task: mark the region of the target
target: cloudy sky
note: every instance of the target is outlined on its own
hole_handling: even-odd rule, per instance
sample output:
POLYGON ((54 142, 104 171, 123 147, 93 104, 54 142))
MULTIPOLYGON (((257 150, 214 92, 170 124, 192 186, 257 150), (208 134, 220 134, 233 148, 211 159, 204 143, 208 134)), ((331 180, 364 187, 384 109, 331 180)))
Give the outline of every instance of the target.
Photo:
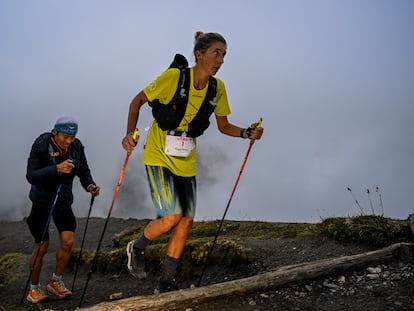
MULTIPOLYGON (((403 219, 413 212, 414 190, 414 121, 414 2, 409 0, 342 0, 262 0, 258 1, 216 0, 197 2, 186 0, 119 1, 99 0, 3 0, 0 4, 0 137, 2 144, 1 161, 0 220, 19 220, 28 215, 30 208, 28 197, 29 186, 25 178, 26 163, 32 142, 41 133, 51 130, 56 119, 63 114, 73 115, 79 122, 79 137, 84 145, 95 180, 102 188, 101 196, 95 201, 92 215, 106 218, 125 155, 120 142, 124 135, 129 104, 136 93, 167 67, 175 53, 182 53, 194 64, 192 53, 194 34, 197 30, 220 32, 228 41, 228 51, 224 65, 216 75, 225 81, 232 110, 230 121, 244 127, 262 117, 265 134, 262 140, 254 144, 227 214, 226 219, 298 222, 318 222, 321 218, 383 213, 388 217, 403 219), (362 212, 357 205, 355 199, 361 204, 362 212)), ((220 135, 214 123, 199 141, 199 186, 197 220, 221 219, 248 148, 248 141, 220 135)), ((116 217, 149 218, 153 216, 147 183, 141 160, 145 130, 152 117, 146 105, 138 124, 142 138, 130 160, 112 215, 116 217)), ((78 216, 87 216, 89 198, 76 181, 74 210, 78 216)))

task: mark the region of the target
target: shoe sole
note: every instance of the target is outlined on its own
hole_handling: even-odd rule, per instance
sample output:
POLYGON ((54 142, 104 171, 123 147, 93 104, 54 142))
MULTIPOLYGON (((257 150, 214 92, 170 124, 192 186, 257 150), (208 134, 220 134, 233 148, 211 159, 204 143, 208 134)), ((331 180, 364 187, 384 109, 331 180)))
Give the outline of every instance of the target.
POLYGON ((177 288, 165 289, 160 290, 160 288, 158 287, 156 288, 155 288, 153 293, 156 294, 166 293, 167 292, 177 291, 179 290, 178 286, 177 288))
POLYGON ((72 296, 72 293, 63 294, 59 294, 55 289, 48 284, 46 288, 46 289, 48 292, 56 297, 56 299, 61 300, 69 297, 72 296))
POLYGON ((129 273, 136 278, 140 279, 141 280, 146 278, 146 272, 141 271, 137 272, 133 270, 132 265, 132 261, 133 245, 135 241, 135 240, 128 242, 126 249, 127 257, 127 268, 129 273))
POLYGON ((49 298, 50 297, 46 296, 43 298, 35 300, 30 298, 29 299, 29 295, 26 299, 26 301, 30 303, 35 304, 48 300, 49 298))

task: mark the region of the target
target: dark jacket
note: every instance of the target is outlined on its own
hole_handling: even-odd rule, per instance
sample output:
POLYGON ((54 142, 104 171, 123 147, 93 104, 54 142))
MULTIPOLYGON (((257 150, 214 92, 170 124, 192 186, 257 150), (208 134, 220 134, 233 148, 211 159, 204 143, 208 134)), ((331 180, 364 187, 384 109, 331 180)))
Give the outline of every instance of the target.
POLYGON ((59 174, 55 166, 66 159, 54 156, 54 151, 51 139, 52 133, 43 133, 35 141, 32 146, 28 160, 26 177, 31 186, 29 197, 31 201, 35 203, 51 204, 54 200, 59 184, 62 184, 56 205, 70 206, 73 201, 72 187, 75 176, 79 177, 81 184, 86 191, 89 184, 95 184, 90 172, 82 143, 76 138, 70 146, 66 158, 72 158, 75 167, 70 174, 59 174))

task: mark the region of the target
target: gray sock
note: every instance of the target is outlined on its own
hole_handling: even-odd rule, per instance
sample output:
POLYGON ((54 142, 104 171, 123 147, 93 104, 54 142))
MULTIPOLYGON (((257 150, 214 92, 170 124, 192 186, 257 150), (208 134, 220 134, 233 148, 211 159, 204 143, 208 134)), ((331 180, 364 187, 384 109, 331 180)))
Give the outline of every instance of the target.
POLYGON ((53 273, 52 278, 53 281, 61 281, 62 279, 62 275, 60 276, 55 275, 55 273, 53 273))

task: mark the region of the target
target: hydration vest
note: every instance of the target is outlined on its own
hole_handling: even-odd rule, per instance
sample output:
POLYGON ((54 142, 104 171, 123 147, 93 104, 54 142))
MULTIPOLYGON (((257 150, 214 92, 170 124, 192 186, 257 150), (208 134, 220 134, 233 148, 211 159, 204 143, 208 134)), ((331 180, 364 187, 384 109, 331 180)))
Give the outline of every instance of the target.
MULTIPOLYGON (((180 75, 176 91, 171 101, 167 104, 161 104, 158 99, 148 103, 152 108, 152 113, 159 127, 163 130, 173 130, 177 128, 184 116, 187 106, 190 87, 190 68, 188 68, 188 63, 185 57, 180 54, 176 54, 172 63, 170 64, 169 68, 176 68, 180 69, 180 75)), ((206 95, 196 115, 188 125, 187 137, 197 137, 203 134, 210 124, 210 120, 209 119, 216 106, 217 80, 212 76, 210 76, 206 95)))

